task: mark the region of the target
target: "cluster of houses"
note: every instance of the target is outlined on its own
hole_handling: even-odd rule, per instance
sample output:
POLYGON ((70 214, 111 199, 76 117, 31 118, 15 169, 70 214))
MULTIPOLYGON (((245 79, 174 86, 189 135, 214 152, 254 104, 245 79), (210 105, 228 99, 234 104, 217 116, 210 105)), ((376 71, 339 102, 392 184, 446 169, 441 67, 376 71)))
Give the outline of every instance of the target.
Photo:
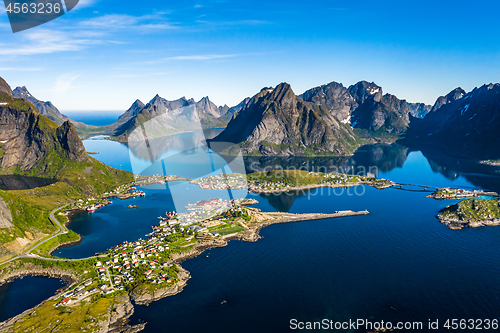
POLYGON ((102 199, 102 200, 95 203, 85 208, 89 212, 93 212, 98 209, 102 207, 106 206, 113 203, 112 202, 112 201, 106 199, 102 199))
POLYGON ((190 182, 196 184, 202 189, 217 190, 232 189, 230 190, 243 189, 247 189, 247 180, 245 176, 241 174, 232 173, 230 174, 220 174, 208 177, 196 179, 190 182))
POLYGON ((140 177, 142 178, 136 180, 135 183, 138 186, 152 184, 164 184, 167 182, 182 179, 178 176, 172 175, 151 175, 153 176, 144 177, 140 177))
POLYGON ((449 188, 442 188, 444 189, 439 189, 434 192, 431 196, 437 199, 444 199, 461 198, 476 197, 482 194, 483 193, 482 191, 472 190, 457 189, 449 188))
POLYGON ((224 201, 220 199, 212 199, 210 200, 206 200, 200 201, 195 204, 189 205, 185 208, 189 211, 187 212, 178 214, 166 222, 170 225, 180 224, 180 226, 185 227, 198 223, 232 210, 235 209, 235 201, 224 201))
POLYGON ((290 185, 280 181, 273 182, 271 181, 260 181, 256 180, 249 183, 249 190, 252 191, 256 192, 264 190, 264 191, 273 190, 278 190, 285 189, 290 187, 290 185))
MULTIPOLYGON (((122 199, 135 197, 141 196, 145 196, 145 192, 140 190, 136 190, 136 188, 129 185, 119 185, 115 190, 108 192, 103 193, 100 197, 95 197, 93 196, 86 199, 80 199, 75 202, 69 209, 81 209, 86 210, 89 212, 93 212, 98 209, 102 207, 112 203, 111 201, 107 200, 107 198, 112 197, 117 197, 122 199)), ((167 181, 174 180, 178 178, 177 176, 168 176, 157 175, 151 176, 135 181, 134 185, 140 185, 158 183, 164 183, 167 181)))
POLYGON ((71 299, 80 299, 80 300, 88 296, 96 293, 100 291, 99 290, 95 288, 93 288, 85 289, 93 283, 93 279, 89 279, 72 290, 68 291, 67 292, 63 294, 63 298, 60 302, 55 304, 56 307, 64 305, 69 305, 73 300, 71 299))
POLYGON ((202 200, 196 204, 196 210, 187 213, 177 214, 173 213, 167 214, 168 218, 162 219, 159 225, 152 227, 153 231, 147 235, 148 239, 142 239, 132 242, 124 242, 108 250, 105 257, 95 263, 95 267, 98 277, 87 280, 64 294, 62 300, 55 306, 66 305, 78 301, 92 294, 98 293, 104 295, 124 290, 126 286, 133 283, 137 280, 152 284, 170 283, 175 282, 176 277, 174 264, 169 262, 166 254, 170 250, 168 237, 173 234, 177 234, 188 243, 193 240, 194 236, 198 239, 214 238, 220 236, 216 231, 210 232, 208 228, 225 223, 220 220, 202 218, 203 214, 197 215, 197 213, 210 212, 210 217, 229 218, 234 215, 241 214, 242 208, 236 203, 242 200, 224 201, 220 199, 202 200))

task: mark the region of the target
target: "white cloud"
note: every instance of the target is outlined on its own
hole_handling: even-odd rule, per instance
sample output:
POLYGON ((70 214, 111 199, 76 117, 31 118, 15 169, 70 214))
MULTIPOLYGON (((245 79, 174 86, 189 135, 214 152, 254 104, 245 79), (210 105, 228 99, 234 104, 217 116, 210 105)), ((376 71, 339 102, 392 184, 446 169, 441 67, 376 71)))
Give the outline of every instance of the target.
POLYGON ((63 94, 68 91, 71 87, 72 83, 78 78, 82 75, 75 73, 66 73, 56 78, 56 81, 53 89, 54 93, 59 94, 63 94))
POLYGON ((16 43, 16 45, 23 45, 21 46, 10 46, 6 45, 0 49, 0 55, 26 55, 47 54, 64 51, 78 51, 84 48, 85 46, 98 43, 96 39, 85 38, 83 35, 77 36, 71 36, 67 33, 60 31, 46 30, 37 30, 29 30, 21 35, 25 42, 21 43, 16 43))
POLYGON ((138 16, 133 16, 125 14, 107 14, 80 22, 80 26, 85 28, 102 29, 123 29, 127 28, 150 29, 176 29, 177 27, 166 21, 162 18, 162 14, 138 16))
POLYGON ((195 8, 202 8, 203 6, 204 5, 198 4, 193 7, 195 8))

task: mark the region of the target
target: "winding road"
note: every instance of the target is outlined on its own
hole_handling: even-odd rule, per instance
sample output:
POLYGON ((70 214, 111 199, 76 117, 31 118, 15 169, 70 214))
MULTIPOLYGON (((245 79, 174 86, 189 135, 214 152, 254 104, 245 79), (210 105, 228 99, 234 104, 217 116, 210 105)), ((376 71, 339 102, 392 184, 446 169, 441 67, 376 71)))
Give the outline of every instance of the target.
POLYGON ((70 204, 66 204, 66 205, 59 207, 55 209, 50 212, 49 217, 50 221, 59 228, 58 232, 50 237, 40 242, 34 246, 30 248, 24 252, 16 256, 1 263, 0 264, 1 265, 8 263, 21 258, 35 258, 50 261, 77 261, 101 257, 105 257, 105 254, 94 256, 86 258, 74 259, 51 258, 43 257, 38 255, 30 253, 43 244, 59 236, 60 235, 65 234, 70 231, 64 226, 55 218, 54 214, 58 211, 63 209, 70 204))

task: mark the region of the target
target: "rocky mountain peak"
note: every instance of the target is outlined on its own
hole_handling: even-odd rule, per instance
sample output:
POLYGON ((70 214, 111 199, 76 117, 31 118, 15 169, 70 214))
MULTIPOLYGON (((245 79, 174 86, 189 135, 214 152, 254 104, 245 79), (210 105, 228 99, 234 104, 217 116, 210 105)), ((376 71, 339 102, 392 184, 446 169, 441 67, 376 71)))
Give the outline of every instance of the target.
POLYGON ((0 77, 0 92, 3 92, 11 96, 13 95, 13 93, 10 86, 4 79, 0 77))
POLYGON ((447 99, 450 100, 456 100, 461 99, 464 95, 465 97, 466 93, 461 87, 457 87, 448 94, 446 96, 447 99))
POLYGON ((18 98, 22 98, 33 104, 38 111, 43 115, 47 117, 59 125, 70 119, 65 115, 60 112, 52 103, 48 101, 46 102, 39 100, 31 94, 25 86, 17 87, 13 92, 13 97, 18 98))
POLYGON ((371 99, 379 103, 383 95, 382 88, 374 83, 372 82, 370 83, 366 81, 361 81, 351 86, 348 89, 350 93, 359 105, 363 104, 366 100, 371 99))
POLYGON ((429 113, 424 119, 412 123, 407 133, 408 142, 416 141, 437 146, 455 154, 487 159, 497 159, 500 155, 500 138, 497 131, 500 126, 500 84, 491 84, 476 88, 467 94, 460 88, 455 89, 450 93, 439 98, 433 112, 429 113))
POLYGON ((295 101, 296 97, 291 87, 288 83, 280 83, 276 88, 272 90, 268 90, 266 97, 270 100, 276 102, 280 106, 286 107, 290 107, 295 101))
POLYGON ((449 93, 447 95, 438 97, 438 98, 432 108, 431 112, 434 112, 441 108, 444 105, 454 102, 463 98, 466 94, 466 93, 462 88, 458 87, 457 87, 449 93))
POLYGON ((141 100, 137 99, 132 105, 131 108, 141 108, 145 106, 145 105, 141 100))
POLYGON ((305 101, 324 106, 331 114, 344 123, 349 123, 351 114, 358 106, 358 104, 352 96, 346 87, 339 83, 335 82, 331 82, 331 83, 314 88, 311 89, 298 96, 300 98, 305 101))
POLYGON ((86 159, 86 151, 82 142, 79 137, 78 133, 70 121, 66 121, 60 126, 56 130, 56 134, 59 141, 62 147, 67 158, 73 161, 82 161, 86 159))
POLYGON ((118 121, 124 122, 127 121, 133 117, 135 117, 145 106, 145 104, 141 101, 138 98, 125 113, 121 115, 120 116, 118 121))
MULTIPOLYGON (((23 87, 16 87, 13 92, 13 95, 17 95, 21 96, 23 97, 22 98, 26 98, 33 97, 29 92, 25 86, 21 86, 23 87)), ((17 98, 21 98, 21 97, 15 97, 17 98)))
POLYGON ((164 103, 162 102, 166 100, 164 99, 160 96, 158 95, 160 94, 156 94, 150 101, 148 104, 153 105, 157 105, 161 103, 164 103))

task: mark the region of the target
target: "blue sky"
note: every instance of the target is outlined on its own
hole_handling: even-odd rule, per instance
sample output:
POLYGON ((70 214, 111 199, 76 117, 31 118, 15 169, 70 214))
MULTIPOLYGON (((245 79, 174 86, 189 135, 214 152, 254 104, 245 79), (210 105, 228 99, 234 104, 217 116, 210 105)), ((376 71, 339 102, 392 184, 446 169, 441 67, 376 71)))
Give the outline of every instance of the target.
POLYGON ((228 0, 170 1, 80 0, 80 4, 71 12, 49 23, 20 33, 12 34, 4 8, 0 9, 0 75, 13 86, 24 85, 39 99, 52 101, 60 110, 126 110, 137 97, 146 103, 157 94, 168 99, 174 99, 184 96, 198 100, 207 95, 217 105, 235 105, 245 97, 254 95, 263 87, 289 82, 297 95, 314 86, 336 81, 348 86, 362 80, 372 81, 382 86, 384 91, 409 101, 433 104, 436 98, 459 86, 468 91, 483 84, 500 81, 500 36, 497 25, 500 1, 417 1, 292 1, 270 0, 266 1, 228 0))

